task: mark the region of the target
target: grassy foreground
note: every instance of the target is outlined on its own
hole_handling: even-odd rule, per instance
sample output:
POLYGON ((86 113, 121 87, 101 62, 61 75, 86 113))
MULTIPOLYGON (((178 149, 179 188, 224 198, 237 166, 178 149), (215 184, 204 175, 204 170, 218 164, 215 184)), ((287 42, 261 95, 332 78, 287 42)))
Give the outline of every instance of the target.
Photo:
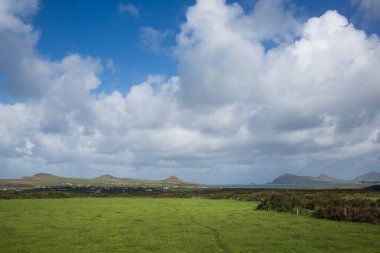
POLYGON ((0 253, 25 252, 166 252, 176 252, 303 252, 380 252, 380 226, 368 224, 331 221, 289 214, 254 210, 256 204, 252 202, 242 202, 229 200, 181 199, 127 198, 75 198, 67 199, 0 200, 0 253))

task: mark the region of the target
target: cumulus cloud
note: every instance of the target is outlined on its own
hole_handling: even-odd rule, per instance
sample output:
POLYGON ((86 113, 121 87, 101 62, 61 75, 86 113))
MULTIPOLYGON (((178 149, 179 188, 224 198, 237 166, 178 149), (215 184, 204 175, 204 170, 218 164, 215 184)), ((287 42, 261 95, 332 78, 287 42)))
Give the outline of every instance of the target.
POLYGON ((1 83, 15 96, 37 96, 43 94, 43 86, 48 85, 41 80, 41 76, 50 76, 52 70, 51 66, 43 59, 36 57, 34 50, 34 46, 38 39, 38 34, 34 32, 31 25, 26 22, 27 18, 35 13, 38 7, 38 1, 15 1, 5 0, 0 3, 0 50, 1 54, 0 61, 0 71, 5 77, 5 81, 1 83))
POLYGON ((94 176, 105 171, 120 176, 160 178, 170 174, 176 174, 191 179, 213 183, 220 182, 264 182, 281 173, 288 172, 307 174, 326 173, 336 176, 352 177, 368 170, 378 169, 380 110, 380 75, 376 67, 380 65, 380 45, 378 37, 357 29, 343 16, 335 11, 328 11, 320 17, 313 17, 305 21, 298 20, 283 1, 259 1, 251 11, 244 11, 240 5, 219 0, 200 0, 188 9, 186 18, 177 37, 175 53, 179 63, 179 75, 167 79, 156 75, 149 76, 145 82, 135 85, 125 95, 116 90, 110 94, 95 94, 91 91, 101 85, 98 74, 102 69, 102 63, 96 58, 73 54, 55 62, 44 59, 34 51, 39 36, 20 13, 30 2, 9 1, 0 9, 7 18, 0 20, 0 54, 0 70, 7 78, 2 84, 12 96, 26 98, 14 104, 0 104, 0 163, 3 168, 2 175, 22 175, 30 171, 48 170, 55 173, 94 176), (277 17, 271 22, 263 22, 268 15, 277 17), (269 41, 274 43, 270 48, 264 45, 269 41), (16 2, 20 7, 9 7, 16 2))
POLYGON ((259 1, 251 13, 245 14, 241 6, 235 3, 228 6, 224 1, 212 1, 199 1, 194 7, 190 7, 187 13, 187 22, 182 25, 181 33, 177 37, 178 42, 177 51, 184 89, 184 98, 195 103, 222 103, 249 99, 255 94, 256 100, 262 97, 257 78, 265 57, 264 42, 271 41, 278 43, 292 40, 299 33, 300 25, 290 11, 284 10, 283 2, 278 0, 264 1, 259 1), (274 17, 268 22, 268 16, 274 17), (204 72, 204 66, 211 66, 206 69, 204 72))

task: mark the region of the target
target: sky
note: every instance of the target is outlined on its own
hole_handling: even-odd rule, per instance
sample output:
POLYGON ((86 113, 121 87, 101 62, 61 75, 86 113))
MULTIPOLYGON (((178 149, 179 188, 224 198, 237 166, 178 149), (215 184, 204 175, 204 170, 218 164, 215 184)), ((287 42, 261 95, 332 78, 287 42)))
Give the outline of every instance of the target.
POLYGON ((161 179, 174 175, 187 180, 211 184, 230 184, 265 183, 284 173, 315 176, 325 174, 344 179, 350 179, 370 171, 380 171, 380 0, 237 0, 159 1, 95 0, 0 0, 0 178, 14 178, 45 172, 62 176, 90 178, 105 174, 121 177, 161 179))

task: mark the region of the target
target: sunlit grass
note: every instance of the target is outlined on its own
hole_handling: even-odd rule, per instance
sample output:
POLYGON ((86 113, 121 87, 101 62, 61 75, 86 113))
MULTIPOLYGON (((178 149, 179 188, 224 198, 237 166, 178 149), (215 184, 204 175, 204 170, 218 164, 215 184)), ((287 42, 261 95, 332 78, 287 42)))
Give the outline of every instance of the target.
POLYGON ((255 203, 228 200, 179 199, 130 198, 76 198, 72 199, 0 200, 0 252, 8 253, 17 252, 148 252, 305 252, 380 252, 380 226, 368 224, 330 221, 290 214, 255 210, 255 203))

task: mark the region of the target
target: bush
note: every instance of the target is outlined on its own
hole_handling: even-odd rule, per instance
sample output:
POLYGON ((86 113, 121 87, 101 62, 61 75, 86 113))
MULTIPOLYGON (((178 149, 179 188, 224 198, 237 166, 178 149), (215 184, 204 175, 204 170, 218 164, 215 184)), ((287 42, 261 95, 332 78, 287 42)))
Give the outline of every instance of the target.
POLYGON ((298 205, 299 207, 298 203, 299 201, 295 197, 285 193, 272 193, 267 197, 263 200, 261 201, 257 207, 258 210, 273 210, 283 212, 288 212, 293 211, 298 205))
POLYGON ((336 220, 342 220, 358 222, 368 222, 373 223, 380 224, 380 210, 379 201, 373 201, 369 199, 359 199, 355 199, 343 200, 339 202, 332 202, 328 203, 324 206, 321 206, 315 209, 314 216, 316 217, 329 219, 336 220))
POLYGON ((273 192, 262 199, 257 207, 258 210, 273 210, 283 212, 295 212, 296 209, 303 210, 312 210, 315 217, 336 220, 342 220, 358 222, 367 222, 380 224, 380 201, 379 199, 375 201, 367 198, 357 198, 345 199, 342 195, 330 193, 309 194, 289 193, 283 193, 273 192))

